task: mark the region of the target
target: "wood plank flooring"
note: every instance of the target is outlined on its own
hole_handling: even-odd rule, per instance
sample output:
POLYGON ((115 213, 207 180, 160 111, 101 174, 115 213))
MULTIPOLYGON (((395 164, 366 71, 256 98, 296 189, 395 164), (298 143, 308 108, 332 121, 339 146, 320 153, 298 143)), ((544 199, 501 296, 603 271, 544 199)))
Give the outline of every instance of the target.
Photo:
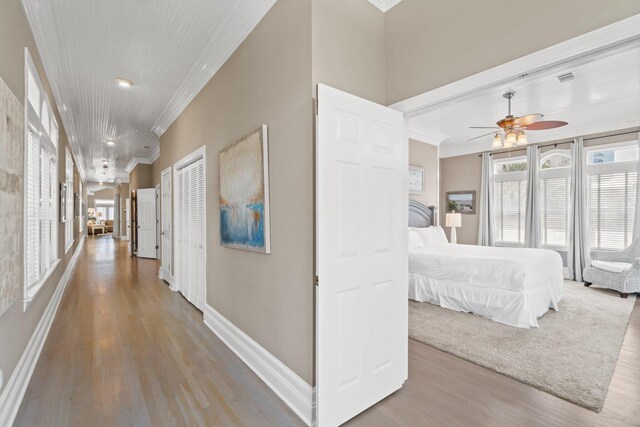
POLYGON ((177 293, 173 293, 164 282, 157 279, 158 261, 128 257, 126 242, 114 240, 107 236, 88 237, 75 270, 69 283, 15 422, 16 426, 168 426, 176 425, 239 426, 298 426, 304 424, 269 388, 204 325, 201 313, 177 293))
MULTIPOLYGON (((125 242, 114 241, 106 236, 89 237, 67 289, 16 420, 15 426, 144 426, 148 425, 267 426, 303 425, 301 421, 202 323, 202 314, 157 278, 158 262, 151 260, 129 258, 125 242)), ((637 301, 603 411, 598 414, 476 365, 414 341, 409 342, 409 379, 402 389, 346 424, 354 426, 640 426, 640 302, 637 301)))
POLYGON ((419 425, 430 426, 640 426, 640 301, 637 300, 634 309, 603 409, 599 414, 512 379, 413 340, 409 340, 409 378, 402 389, 350 421, 347 425, 372 427, 398 425, 415 426, 419 425))

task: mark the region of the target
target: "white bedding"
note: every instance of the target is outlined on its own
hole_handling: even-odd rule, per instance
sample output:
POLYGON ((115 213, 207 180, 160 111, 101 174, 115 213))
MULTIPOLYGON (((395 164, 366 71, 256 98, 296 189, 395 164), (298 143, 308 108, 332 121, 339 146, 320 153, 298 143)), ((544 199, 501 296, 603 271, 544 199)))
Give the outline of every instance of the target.
POLYGON ((508 325, 523 328, 538 327, 537 319, 551 308, 557 310, 562 294, 563 281, 562 272, 562 261, 559 254, 551 250, 535 249, 491 247, 451 244, 446 243, 409 250, 409 298, 417 301, 428 302, 453 310, 474 313, 508 325))
POLYGON ((409 251, 409 271, 435 279, 448 280, 459 282, 464 282, 477 286, 519 291, 533 288, 552 277, 557 277, 558 273, 562 273, 562 260, 558 253, 550 250, 517 248, 491 247, 456 244, 443 244, 434 246, 427 246, 409 251))

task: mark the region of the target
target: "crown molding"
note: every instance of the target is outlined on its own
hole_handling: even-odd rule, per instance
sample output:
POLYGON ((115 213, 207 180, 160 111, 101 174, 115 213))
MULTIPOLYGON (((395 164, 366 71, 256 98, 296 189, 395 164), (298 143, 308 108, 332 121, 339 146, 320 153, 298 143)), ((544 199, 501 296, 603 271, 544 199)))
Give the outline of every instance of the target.
POLYGON ((141 157, 133 157, 127 165, 125 169, 128 174, 130 174, 135 167, 139 164, 150 164, 154 163, 150 159, 141 157))
POLYGON ((384 13, 385 13, 400 2, 402 0, 368 0, 369 2, 379 9, 384 13))
POLYGON ((156 161, 160 156, 160 144, 158 143, 151 153, 149 157, 149 159, 151 162, 152 163, 156 161))
POLYGON ((408 138, 432 145, 436 146, 440 146, 441 143, 449 137, 449 135, 440 132, 425 128, 413 123, 409 123, 408 130, 408 138))

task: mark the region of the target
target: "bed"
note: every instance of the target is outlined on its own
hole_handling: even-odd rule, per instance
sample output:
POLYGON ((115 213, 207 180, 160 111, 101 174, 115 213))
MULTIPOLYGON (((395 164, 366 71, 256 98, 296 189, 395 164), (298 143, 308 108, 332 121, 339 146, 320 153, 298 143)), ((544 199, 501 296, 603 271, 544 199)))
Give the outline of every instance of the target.
POLYGON ((447 243, 440 227, 434 227, 434 207, 428 207, 412 200, 409 207, 409 299, 421 302, 427 302, 453 310, 473 313, 512 326, 522 328, 538 327, 537 319, 551 309, 558 310, 558 303, 561 299, 563 286, 562 261, 559 254, 552 250, 498 247, 489 247, 447 243), (411 245, 413 234, 418 235, 424 246, 411 245))

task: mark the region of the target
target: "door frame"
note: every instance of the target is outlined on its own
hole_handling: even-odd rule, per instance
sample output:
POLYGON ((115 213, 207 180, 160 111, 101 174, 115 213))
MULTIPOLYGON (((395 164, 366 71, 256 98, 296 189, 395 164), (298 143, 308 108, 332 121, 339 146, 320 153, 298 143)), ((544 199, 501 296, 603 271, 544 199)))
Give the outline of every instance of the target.
POLYGON ((159 227, 160 233, 160 252, 161 264, 159 270, 159 278, 164 280, 169 283, 171 289, 175 291, 175 287, 173 277, 171 273, 171 268, 173 261, 173 226, 172 222, 173 198, 173 182, 172 167, 170 166, 161 172, 160 187, 160 201, 159 205, 160 213, 159 217, 160 219, 159 227), (162 229, 165 221, 168 221, 169 229, 168 241, 169 251, 169 267, 167 270, 165 263, 165 258, 161 256, 164 249, 162 229), (165 175, 167 175, 169 179, 169 199, 168 218, 164 218, 164 215, 162 214, 163 200, 162 196, 164 191, 163 184, 165 175))
MULTIPOLYGON (((203 191, 205 198, 204 211, 206 217, 207 209, 207 173, 206 146, 203 145, 178 161, 172 166, 174 176, 178 177, 178 172, 185 167, 199 160, 203 161, 204 174, 203 191)), ((179 193, 178 188, 179 186, 172 183, 172 188, 173 195, 171 204, 173 209, 172 224, 172 241, 177 241, 175 234, 177 230, 176 224, 179 220, 178 195, 179 193)), ((179 261, 181 258, 179 255, 180 245, 175 245, 174 252, 174 264, 173 262, 174 272, 173 281, 174 291, 183 291, 178 270, 181 267, 179 261)), ((204 305, 208 307, 207 300, 207 241, 207 222, 205 218, 203 225, 204 238, 203 253, 205 267, 204 272, 204 305)))

